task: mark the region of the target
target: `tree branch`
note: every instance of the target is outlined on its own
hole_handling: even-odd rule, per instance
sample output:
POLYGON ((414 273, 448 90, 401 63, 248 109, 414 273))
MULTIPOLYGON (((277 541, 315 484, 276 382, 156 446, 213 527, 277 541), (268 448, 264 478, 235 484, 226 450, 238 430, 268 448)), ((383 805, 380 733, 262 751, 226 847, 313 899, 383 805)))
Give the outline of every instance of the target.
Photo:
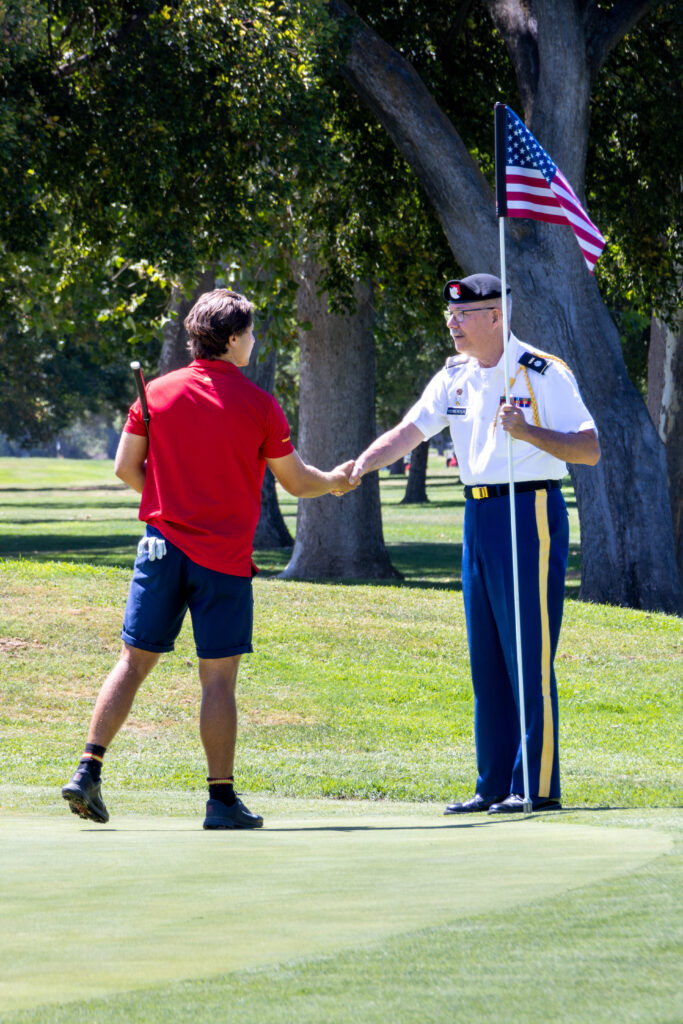
POLYGON ((655 0, 616 0, 610 11, 598 10, 597 3, 593 0, 585 7, 585 14, 587 54, 592 77, 595 77, 611 51, 621 40, 654 5, 655 0))
POLYGON ((484 0, 493 22, 506 44, 515 73, 521 97, 525 120, 529 123, 532 118, 534 102, 538 86, 539 72, 539 58, 537 40, 537 21, 533 14, 532 6, 520 0, 484 0))
POLYGON ((451 52, 459 38, 465 26, 468 16, 473 5, 474 0, 460 0, 457 10, 450 19, 450 25, 443 41, 439 47, 439 53, 442 61, 446 59, 451 52))
POLYGON ((349 28, 349 47, 341 74, 360 99, 382 124, 426 191, 440 219, 454 254, 465 258, 475 251, 480 253, 484 263, 493 264, 497 250, 497 229, 494 198, 490 187, 450 121, 439 107, 411 65, 359 18, 344 0, 330 0, 330 10, 349 28))
POLYGON ((106 37, 91 53, 83 54, 74 60, 59 66, 56 71, 57 76, 61 78, 69 76, 85 66, 94 64, 102 57, 108 53, 111 48, 131 34, 138 26, 142 22, 146 20, 150 13, 148 9, 138 8, 118 31, 106 37))

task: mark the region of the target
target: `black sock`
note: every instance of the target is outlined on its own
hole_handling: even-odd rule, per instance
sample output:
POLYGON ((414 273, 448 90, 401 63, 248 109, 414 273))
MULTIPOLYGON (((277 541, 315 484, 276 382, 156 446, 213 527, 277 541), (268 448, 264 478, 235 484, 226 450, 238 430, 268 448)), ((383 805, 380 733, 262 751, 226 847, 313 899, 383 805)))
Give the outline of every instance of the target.
POLYGON ((226 778, 220 779, 208 778, 209 788, 209 798, 221 801, 228 806, 234 805, 236 798, 234 791, 234 778, 231 776, 226 778))
POLYGON ((100 781, 101 775, 102 763, 106 748, 100 745, 91 743, 86 743, 84 752, 77 768, 87 770, 95 781, 100 781))

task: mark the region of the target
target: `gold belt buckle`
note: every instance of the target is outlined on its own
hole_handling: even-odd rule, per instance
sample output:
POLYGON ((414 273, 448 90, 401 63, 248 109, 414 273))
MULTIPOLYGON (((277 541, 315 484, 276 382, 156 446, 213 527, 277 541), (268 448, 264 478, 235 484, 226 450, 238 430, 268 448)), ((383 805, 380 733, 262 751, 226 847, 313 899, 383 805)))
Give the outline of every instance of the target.
POLYGON ((488 488, 484 486, 477 486, 472 489, 472 494, 473 498, 478 499, 488 498, 488 488))

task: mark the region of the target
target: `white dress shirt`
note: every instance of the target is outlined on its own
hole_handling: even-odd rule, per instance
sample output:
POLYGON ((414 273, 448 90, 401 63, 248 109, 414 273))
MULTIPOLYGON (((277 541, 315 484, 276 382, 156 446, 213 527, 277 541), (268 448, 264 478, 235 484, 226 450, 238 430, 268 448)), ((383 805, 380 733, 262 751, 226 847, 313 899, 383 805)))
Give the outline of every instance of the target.
MULTIPOLYGON (((505 399, 504 357, 492 368, 481 367, 476 357, 456 356, 450 358, 444 368, 433 377, 420 398, 405 416, 403 422, 413 422, 427 439, 449 426, 462 484, 477 485, 504 483, 508 482, 507 436, 500 424, 498 412, 505 399)), ((582 399, 573 373, 558 359, 540 351, 511 335, 507 346, 511 380, 511 402, 519 407, 529 422, 559 432, 576 432, 596 427, 582 399)), ((530 443, 513 439, 514 478, 516 482, 563 478, 568 470, 565 463, 530 443)))

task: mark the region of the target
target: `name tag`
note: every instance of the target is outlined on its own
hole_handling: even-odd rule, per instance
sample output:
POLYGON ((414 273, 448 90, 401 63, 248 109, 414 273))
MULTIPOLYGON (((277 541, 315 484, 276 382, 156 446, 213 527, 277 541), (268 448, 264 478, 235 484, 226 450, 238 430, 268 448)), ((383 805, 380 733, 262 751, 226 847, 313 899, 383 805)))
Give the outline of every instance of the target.
POLYGON ((446 415, 466 415, 467 409, 463 407, 448 407, 446 411, 446 415))

